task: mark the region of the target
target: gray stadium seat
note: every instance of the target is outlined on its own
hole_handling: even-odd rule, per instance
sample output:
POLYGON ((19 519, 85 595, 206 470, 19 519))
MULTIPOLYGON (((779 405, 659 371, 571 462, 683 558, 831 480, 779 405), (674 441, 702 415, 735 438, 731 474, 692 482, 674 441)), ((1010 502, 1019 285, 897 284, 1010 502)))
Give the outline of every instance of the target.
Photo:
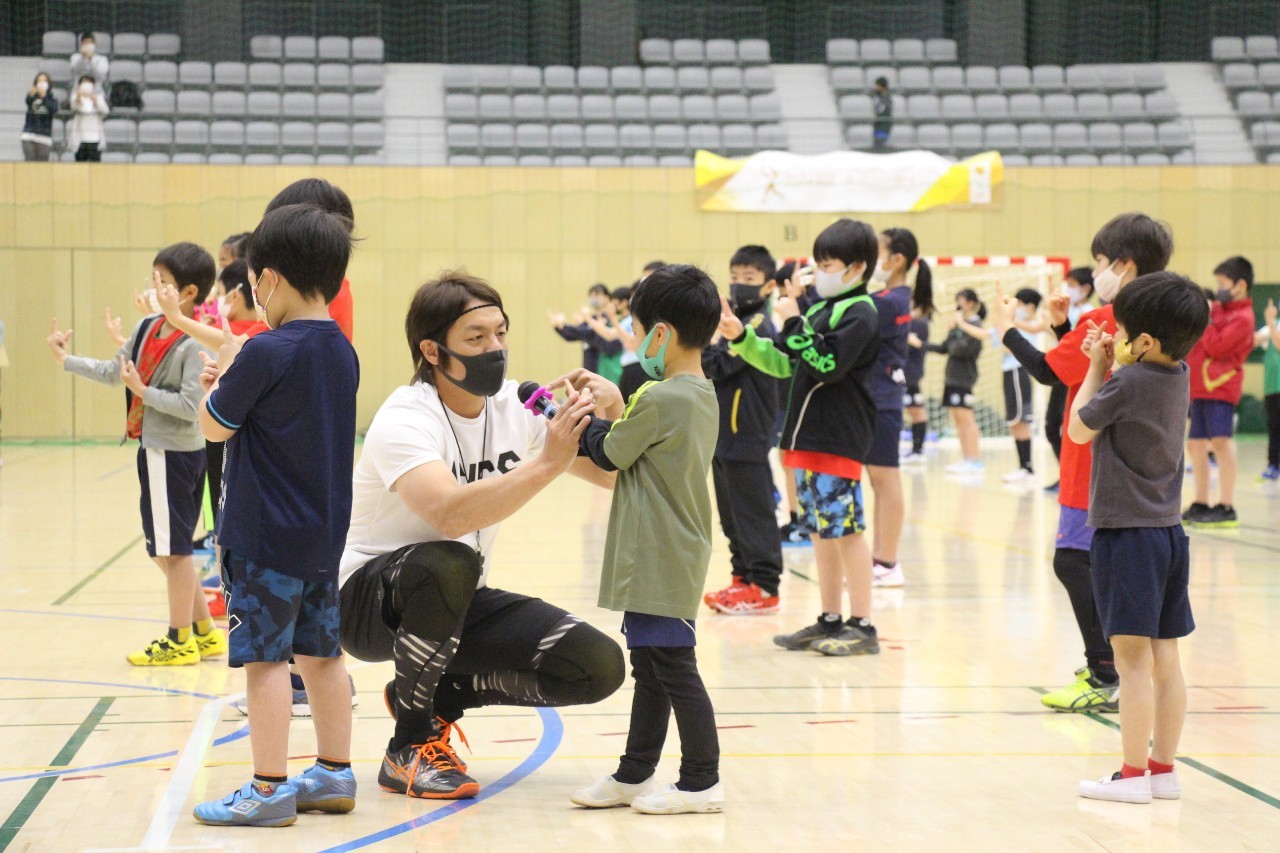
POLYGON ((1117 152, 1122 149, 1122 133, 1120 125, 1112 122, 1101 122, 1090 126, 1088 131, 1089 147, 1094 153, 1106 153, 1117 152))
POLYGON ((678 121, 681 117, 681 103, 679 97, 672 95, 651 95, 648 100, 648 115, 655 121, 678 121))
POLYGON ((1237 37, 1216 37, 1211 40, 1210 47, 1211 58, 1216 62, 1238 61, 1245 59, 1245 48, 1244 39, 1237 37))
POLYGON ((987 66, 969 66, 965 72, 965 80, 966 86, 970 93, 974 94, 999 91, 998 73, 995 67, 987 66))
POLYGON ((657 158, 650 155, 631 155, 624 158, 623 165, 627 167, 657 167, 657 158))
POLYGON ((949 94, 942 96, 941 103, 942 116, 943 120, 952 122, 971 120, 977 116, 973 96, 965 94, 949 94))
POLYGON ((581 115, 579 100, 576 95, 549 95, 547 99, 547 116, 552 121, 577 121, 581 115))
POLYGON ((243 165, 243 159, 241 155, 237 153, 220 152, 211 154, 208 159, 209 164, 214 165, 243 165))
POLYGON ((550 129, 544 124, 520 124, 515 127, 515 147, 522 152, 535 152, 546 153, 550 147, 550 129))
MULTIPOLYGON (((148 89, 142 93, 143 109, 144 113, 155 115, 169 115, 174 113, 176 109, 176 96, 172 91, 160 89, 148 89)), ((236 114, 243 113, 243 96, 240 97, 241 108, 236 114)))
POLYGON ((1014 124, 989 124, 984 129, 983 141, 986 148, 1001 151, 1015 151, 1019 148, 1018 129, 1014 124))
POLYGON ((651 152, 653 147, 652 130, 650 126, 637 124, 627 124, 621 126, 619 130, 619 147, 628 152, 651 152))
POLYGON ((139 146, 152 147, 150 148, 161 147, 167 148, 173 144, 173 123, 167 120, 157 119, 145 119, 138 122, 137 137, 139 146))
POLYGON ((1179 122, 1165 122, 1157 126, 1157 137, 1160 148, 1167 151, 1191 147, 1192 142, 1191 134, 1188 126, 1179 122))
POLYGON ((683 125, 675 124, 659 124, 654 127, 654 147, 659 155, 683 152, 687 145, 686 133, 683 125))
POLYGON ((156 33, 148 36, 147 43, 147 54, 149 58, 168 58, 180 56, 181 51, 181 38, 177 34, 169 33, 156 33))
POLYGON ((981 125, 974 123, 963 123, 955 125, 951 128, 951 140, 953 148, 961 154, 969 154, 983 150, 983 130, 981 125))
POLYGON ((1033 89, 1030 68, 1017 65, 1001 66, 998 72, 998 78, 1000 89, 1007 94, 1022 92, 1028 92, 1033 89))
POLYGON ((193 165, 206 163, 207 159, 203 153, 191 152, 176 152, 171 159, 171 162, 175 164, 182 164, 193 165))
POLYGON ((925 62, 925 46, 923 40, 912 38, 900 38, 892 41, 892 51, 893 61, 899 65, 910 65, 921 64, 925 62))
POLYGON ((1065 163, 1066 166, 1086 167, 1095 167, 1099 165, 1099 160, 1097 156, 1093 154, 1081 153, 1066 156, 1065 163))
POLYGON ((1054 149, 1062 154, 1084 152, 1089 149, 1088 133, 1085 125, 1077 122, 1068 122, 1055 125, 1053 131, 1054 149))
POLYGON ((1157 148, 1157 138, 1156 129, 1153 124, 1144 122, 1126 123, 1122 128, 1122 140, 1123 148, 1127 151, 1136 153, 1149 149, 1157 148))
POLYGON ((870 66, 865 69, 865 79, 867 87, 870 88, 874 86, 876 80, 882 77, 887 81, 890 89, 897 89, 897 70, 891 66, 881 66, 870 66))
POLYGON ((1013 167, 1025 167, 1030 165, 1030 159, 1024 155, 1018 154, 1010 154, 1002 155, 1003 164, 1006 168, 1013 167))
POLYGON ((286 60, 302 60, 315 61, 317 54, 317 46, 316 39, 311 36, 289 36, 284 39, 283 48, 283 55, 286 60))
POLYGON ((577 86, 579 91, 585 94, 598 93, 606 93, 610 90, 609 69, 598 66, 585 66, 577 69, 577 86))
POLYGON ((1135 76, 1133 67, 1129 65, 1112 64, 1103 66, 1099 69, 1100 85, 1102 90, 1106 92, 1121 92, 1130 91, 1135 88, 1135 76))
POLYGON ((114 36, 111 54, 113 65, 116 60, 126 58, 133 58, 142 59, 146 54, 146 36, 139 33, 118 33, 114 36))
POLYGON ((677 65, 703 65, 705 61, 705 49, 702 40, 698 39, 683 38, 672 41, 672 61, 677 65))
MULTIPOLYGON (((1259 84, 1263 89, 1270 90, 1280 88, 1280 63, 1263 63, 1258 66, 1258 80, 1259 84)), ((115 72, 115 67, 113 64, 113 76, 115 72)))
POLYGON ((1131 166, 1136 164, 1136 159, 1132 154, 1112 153, 1104 154, 1099 157, 1099 164, 1102 166, 1110 166, 1114 167, 1125 166, 1131 166))
MULTIPOLYGON (((321 118, 349 118, 351 114, 351 97, 341 93, 322 93, 317 96, 317 116, 321 118)), ((468 95, 473 105, 472 110, 473 117, 479 114, 474 95, 468 95)))
POLYGON ((854 64, 860 61, 859 43, 853 39, 841 38, 828 40, 826 44, 826 60, 828 64, 834 66, 854 64))
POLYGON ((583 140, 585 148, 590 152, 615 152, 618 148, 618 130, 613 124, 590 124, 585 127, 583 140))
POLYGON ((1236 101, 1236 109, 1240 116, 1246 118, 1263 118, 1273 116, 1272 98, 1268 93, 1259 91, 1245 91, 1238 94, 1236 101))
POLYGON ((588 160, 588 165, 591 167, 601 168, 606 167, 621 167, 623 164, 622 158, 615 155, 593 155, 588 160))
MULTIPOLYGON (((546 102, 542 95, 526 94, 519 94, 512 99, 512 116, 519 121, 541 121, 546 119, 546 102)), ((448 103, 446 103, 446 116, 448 116, 448 103)))
POLYGON ((382 64, 354 64, 352 68, 352 87, 358 89, 376 89, 383 87, 384 77, 384 72, 382 64))
POLYGON ((685 155, 675 155, 669 154, 658 157, 658 167, 677 168, 688 168, 693 166, 693 159, 685 155))
POLYGON ((1057 167, 1064 166, 1066 162, 1063 156, 1055 154, 1039 154, 1031 156, 1031 165, 1037 167, 1057 167))
POLYGON ((446 142, 450 151, 473 151, 478 149, 480 141, 479 126, 472 124, 449 124, 446 128, 446 142))
POLYGON ((830 83, 837 96, 851 92, 864 92, 867 88, 863 68, 854 66, 832 68, 830 75, 830 83))
POLYGON ((1096 93, 1087 93, 1076 97, 1076 113, 1081 119, 1088 120, 1106 119, 1110 114, 1110 101, 1107 95, 1096 93))
POLYGON ((732 155, 754 152, 756 148, 755 130, 752 126, 743 124, 729 124, 722 127, 723 145, 725 151, 732 155))
POLYGON ((614 100, 614 111, 616 119, 620 122, 628 122, 635 121, 642 122, 647 121, 648 117, 647 99, 641 95, 618 95, 614 100))
MULTIPOLYGON (((513 167, 518 165, 517 158, 511 155, 488 155, 483 158, 483 165, 487 167, 513 167)), ((549 158, 542 156, 543 165, 549 165, 549 158)))
POLYGON ((250 38, 250 56, 254 59, 279 60, 283 58, 283 40, 280 36, 270 35, 258 35, 250 38))
POLYGON ((228 116, 239 117, 247 114, 247 101, 245 93, 236 91, 215 91, 212 98, 212 111, 214 116, 228 116))
POLYGON ((176 85, 178 77, 176 63, 165 60, 146 61, 143 70, 143 80, 147 86, 164 87, 171 87, 176 85))
MULTIPOLYGON (((889 148, 896 150, 910 150, 916 148, 916 131, 914 126, 906 124, 897 124, 892 127, 888 141, 889 148)), ((872 130, 870 126, 866 126, 866 143, 864 147, 870 148, 872 144, 872 130)))
POLYGON ((550 93, 577 93, 577 73, 574 68, 567 66, 548 66, 542 70, 542 81, 544 89, 550 93))
POLYGON ((737 47, 736 43, 730 39, 709 39, 705 45, 705 55, 706 63, 711 66, 726 65, 734 65, 738 62, 737 47))
POLYGON ((267 89, 280 88, 282 81, 282 70, 280 64, 272 62, 254 62, 248 66, 248 79, 249 87, 255 89, 267 89))
POLYGON ((719 121, 724 122, 744 122, 750 119, 749 101, 745 96, 737 95, 721 95, 716 98, 716 114, 719 121))
POLYGON ((511 96, 503 94, 485 94, 480 96, 478 103, 478 111, 480 119, 486 121, 498 121, 511 119, 512 113, 512 107, 511 96))
POLYGON ((319 89, 340 90, 345 91, 351 87, 351 73, 350 66, 344 63, 327 62, 319 65, 316 69, 316 84, 319 89))
POLYGON ((863 39, 858 46, 863 64, 878 63, 891 63, 893 59, 891 41, 884 39, 863 39))
POLYGON ((225 148, 241 148, 245 142, 245 126, 241 121, 217 120, 210 123, 210 143, 212 147, 225 148))
POLYGON ((126 152, 107 150, 101 154, 101 163, 130 163, 134 161, 133 156, 126 152))
POLYGON ((860 124, 847 127, 845 131, 845 140, 847 148, 851 150, 867 150, 872 148, 873 142, 873 133, 870 125, 860 124))
POLYGON ((315 157, 311 154, 296 152, 287 153, 282 156, 280 161, 282 165, 315 165, 315 157))
MULTIPOLYGON (((372 119, 381 120, 384 114, 382 92, 380 91, 358 93, 352 96, 352 115, 357 119, 372 119)), ((316 111, 318 115, 318 102, 316 111)))
POLYGON ((760 150, 788 150, 788 140, 785 126, 776 123, 760 125, 756 129, 757 145, 760 150))
POLYGON ((637 93, 643 90, 643 73, 641 68, 630 66, 614 67, 610 71, 610 85, 614 95, 637 93))
MULTIPOLYGON (((320 153, 316 159, 317 165, 326 166, 343 166, 351 164, 351 158, 345 154, 327 153, 320 153)), ((450 165, 453 165, 451 157, 450 165)))
POLYGON ((1175 118, 1179 113, 1178 105, 1173 96, 1167 92, 1155 92, 1145 96, 1144 100, 1147 117, 1154 120, 1175 118))
MULTIPOLYGON (((508 78, 510 89, 515 93, 540 93, 543 88, 543 70, 530 66, 514 66, 509 69, 508 78)), ((381 71, 380 66, 367 66, 359 66, 365 68, 377 68, 381 71)))
POLYGON ((676 77, 674 69, 667 67, 648 67, 643 70, 643 82, 644 88, 649 94, 671 92, 675 90, 676 77))
MULTIPOLYGON (((841 118, 847 121, 851 120, 858 121, 872 121, 874 117, 874 108, 870 97, 866 95, 846 95, 839 98, 838 105, 838 112, 841 118)), ((927 96, 911 96, 914 98, 927 96)))
POLYGON ((444 71, 444 84, 446 92, 464 92, 468 93, 478 91, 478 76, 475 68, 471 66, 457 65, 446 65, 444 71))
POLYGON ((181 115, 190 116, 207 117, 211 112, 211 99, 209 91, 189 90, 184 90, 178 93, 176 103, 176 113, 181 115))
POLYGON ((982 94, 975 97, 975 109, 978 119, 983 122, 1004 121, 1009 118, 1009 102, 1004 94, 982 94))
POLYGON ((1137 165, 1144 166, 1165 166, 1170 165, 1170 158, 1165 154, 1157 152, 1149 152, 1138 155, 1136 159, 1137 165))
POLYGON ((291 118, 309 118, 314 119, 317 110, 316 97, 313 92, 286 92, 282 100, 282 115, 291 118))
POLYGON ((763 39, 743 39, 738 42, 737 49, 739 63, 745 66, 762 65, 768 65, 771 61, 771 54, 769 42, 763 39))
POLYGON ((266 148, 277 149, 280 144, 280 125, 273 121, 251 121, 246 124, 246 145, 251 148, 266 148))
POLYGON ((512 151, 515 143, 514 130, 511 125, 503 124, 485 124, 480 126, 480 134, 481 146, 486 153, 499 152, 504 152, 508 153, 512 151))
POLYGON ((1110 100, 1110 117, 1120 120, 1137 120, 1145 117, 1145 105, 1141 94, 1131 93, 1119 93, 1112 96, 1110 100))
POLYGON ((659 38, 649 38, 641 40, 639 54, 641 63, 646 65, 667 64, 672 63, 672 46, 670 40, 659 38))
POLYGON ((1032 68, 1032 83, 1035 90, 1042 93, 1060 91, 1066 87, 1065 72, 1061 66, 1053 65, 1039 65, 1032 68))
POLYGON ((180 85, 184 88, 207 88, 213 84, 213 73, 212 66, 209 62, 185 61, 178 66, 178 77, 180 85))
POLYGON ((771 94, 751 95, 749 110, 752 120, 756 122, 765 122, 772 123, 781 121, 783 116, 780 99, 775 95, 771 94))
POLYGON ((916 142, 917 146, 923 149, 943 153, 949 152, 951 147, 950 128, 941 124, 924 124, 916 128, 917 137, 916 142))
POLYGON ((1051 120, 1062 120, 1074 118, 1077 114, 1076 99, 1074 95, 1063 93, 1054 93, 1043 96, 1044 116, 1051 120))
MULTIPOLYGON (((907 103, 906 116, 913 121, 935 121, 941 118, 941 105, 938 97, 931 94, 918 94, 907 97, 907 103)), ((874 111, 870 99, 866 99, 869 108, 873 115, 874 111)), ((856 115, 844 117, 864 118, 866 114, 856 115)), ((845 115, 842 109, 841 116, 845 115)))
POLYGON ((1258 35, 1245 37, 1245 55, 1248 59, 1256 61, 1280 59, 1280 47, 1275 36, 1265 35, 1258 35))
POLYGON ((714 151, 722 149, 722 136, 719 126, 707 124, 696 124, 688 127, 687 140, 689 148, 696 150, 700 149, 714 151))
POLYGON ((588 164, 586 157, 579 155, 559 155, 554 158, 552 165, 556 167, 586 167, 588 164))
POLYGON ((1140 64, 1133 67, 1133 84, 1135 89, 1142 92, 1152 91, 1163 89, 1166 85, 1166 80, 1164 69, 1156 65, 1150 64, 1140 64))
POLYGON ((141 152, 134 158, 134 162, 140 164, 166 164, 170 162, 170 158, 168 154, 164 152, 151 151, 149 152, 141 152))
POLYGON ((65 60, 79 48, 76 34, 68 31, 50 31, 44 33, 42 39, 42 53, 45 57, 65 60))
POLYGON ((681 115, 686 122, 717 122, 715 99, 707 95, 690 95, 683 97, 681 105, 681 115))
POLYGON ((247 103, 247 114, 253 116, 275 117, 281 114, 281 99, 277 92, 253 91, 248 94, 247 103))
POLYGON ((918 93, 926 93, 932 91, 932 78, 928 67, 921 66, 903 67, 899 70, 898 89, 902 94, 907 95, 918 93))
POLYGON ((710 78, 708 69, 702 66, 690 66, 677 69, 676 89, 683 94, 704 93, 710 90, 710 78))
POLYGON ((351 57, 351 44, 348 38, 340 36, 325 36, 319 38, 317 44, 317 58, 322 61, 333 61, 348 62, 351 57))
POLYGON ((1019 143, 1023 151, 1030 154, 1052 150, 1053 145, 1052 130, 1051 125, 1040 123, 1023 124, 1019 130, 1019 143))
POLYGON ((112 81, 119 81, 126 80, 140 83, 143 79, 143 63, 136 60, 112 60, 110 67, 110 77, 112 81))
POLYGON ((117 146, 131 146, 137 142, 137 123, 130 119, 116 118, 106 118, 103 123, 103 130, 108 147, 117 146))
POLYGON ((94 31, 94 36, 96 44, 96 50, 101 53, 110 56, 113 51, 112 34, 102 31, 94 31))
POLYGON ((295 89, 315 90, 317 83, 317 67, 313 64, 299 63, 295 62, 283 65, 282 81, 285 88, 295 89))
POLYGON ((214 83, 219 89, 232 88, 244 88, 248 81, 248 71, 246 63, 225 61, 214 63, 214 83))
POLYGON ((953 39, 932 38, 925 41, 925 55, 929 63, 938 64, 953 63, 957 61, 957 44, 953 39))
POLYGON ((1253 88, 1258 85, 1258 78, 1256 66, 1245 63, 1234 63, 1223 66, 1222 73, 1224 86, 1229 90, 1253 88))
POLYGON ((1020 93, 1009 96, 1009 105, 1010 117, 1016 121, 1040 120, 1043 116, 1043 105, 1040 95, 1028 93, 1020 93))
POLYGON ((958 93, 966 91, 966 85, 964 77, 964 69, 954 66, 942 66, 933 68, 932 75, 932 82, 933 90, 939 94, 958 93))
POLYGON ((279 159, 278 155, 271 153, 250 153, 244 159, 244 165, 256 166, 275 165, 279 164, 279 159))
POLYGON ((384 40, 380 37, 373 37, 366 36, 353 38, 351 42, 352 59, 356 62, 365 62, 382 63, 384 59, 384 40))
POLYGON ((550 141, 552 150, 559 152, 576 152, 583 150, 584 140, 583 129, 580 125, 559 124, 551 126, 550 141))
POLYGON ((350 147, 351 137, 350 126, 342 122, 322 122, 316 126, 316 141, 319 148, 335 148, 346 149, 350 147))
POLYGON ((743 70, 733 66, 721 66, 711 68, 709 80, 711 91, 719 93, 737 93, 743 91, 744 85, 743 70))
POLYGON ((316 143, 316 127, 313 123, 292 121, 283 123, 281 127, 281 139, 283 148, 297 150, 314 150, 316 143))
POLYGON ((1065 80, 1067 88, 1076 92, 1087 91, 1098 91, 1102 85, 1101 73, 1097 66, 1087 65, 1074 65, 1067 68, 1065 80))

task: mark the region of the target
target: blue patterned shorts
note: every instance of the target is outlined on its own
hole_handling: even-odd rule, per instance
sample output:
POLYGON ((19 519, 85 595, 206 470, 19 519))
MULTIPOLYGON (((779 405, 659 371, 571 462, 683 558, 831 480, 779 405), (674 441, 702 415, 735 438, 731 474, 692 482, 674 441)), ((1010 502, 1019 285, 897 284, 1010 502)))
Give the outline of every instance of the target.
POLYGON ((223 552, 222 579, 227 598, 229 655, 229 666, 238 667, 248 663, 273 663, 288 662, 296 655, 330 658, 341 655, 339 636, 339 587, 336 580, 326 583, 305 581, 259 565, 229 552, 223 552))
POLYGON ((799 508, 797 525, 802 533, 816 534, 823 539, 837 539, 866 532, 860 485, 858 481, 837 476, 800 469, 795 469, 799 508))

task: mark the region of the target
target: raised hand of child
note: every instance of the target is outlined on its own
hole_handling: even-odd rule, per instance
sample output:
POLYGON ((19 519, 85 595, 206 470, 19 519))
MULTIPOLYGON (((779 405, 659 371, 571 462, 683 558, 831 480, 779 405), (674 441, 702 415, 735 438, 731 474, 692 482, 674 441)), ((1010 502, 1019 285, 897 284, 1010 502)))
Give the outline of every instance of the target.
POLYGON ((160 280, 159 273, 155 273, 155 296, 162 312, 168 318, 174 318, 181 314, 180 305, 186 300, 180 300, 177 289, 174 285, 165 283, 160 280))
POLYGON ((69 342, 73 333, 73 329, 68 329, 64 332, 59 331, 57 319, 53 317, 51 327, 51 332, 46 341, 54 361, 61 366, 69 354, 68 350, 69 342))
POLYGON ((1269 325, 1275 325, 1279 313, 1274 299, 1269 299, 1264 310, 1264 318, 1269 325))
POLYGON ((232 334, 230 327, 224 319, 222 324, 223 342, 219 350, 217 361, 220 372, 225 372, 232 365, 248 336, 236 336, 232 334))
POLYGON ((584 368, 576 368, 569 373, 557 378, 546 386, 549 390, 554 391, 563 388, 570 397, 576 393, 589 393, 596 402, 596 410, 602 418, 615 419, 621 416, 625 406, 625 402, 618 387, 607 379, 589 371, 584 368))
POLYGON ((1002 335, 1014 326, 1014 321, 1017 306, 1016 299, 1005 295, 1003 289, 1001 281, 995 280, 995 294, 992 304, 992 325, 1002 335))
POLYGON ((122 382, 134 395, 141 396, 147 387, 143 382, 137 369, 133 361, 120 356, 118 360, 120 367, 120 378, 122 382))
POLYGON ((117 346, 121 346, 127 341, 122 332, 122 317, 113 317, 111 309, 107 306, 105 314, 105 327, 109 335, 117 346))
POLYGON ((1055 292, 1048 297, 1047 308, 1050 321, 1053 326, 1059 326, 1067 322, 1069 318, 1070 296, 1064 288, 1055 292))
POLYGON ((917 334, 913 332, 909 332, 907 338, 908 345, 914 348, 920 348, 923 346, 923 342, 917 334))
POLYGON ((203 390, 207 393, 213 388, 220 376, 220 372, 217 361, 202 350, 198 352, 203 364, 203 368, 200 377, 200 383, 203 390))
POLYGON ((565 314, 548 310, 547 315, 549 321, 553 328, 559 329, 565 325, 565 314))
POLYGON ((735 340, 743 334, 745 327, 739 318, 735 315, 726 298, 722 295, 720 298, 722 309, 717 330, 722 337, 728 340, 735 340))

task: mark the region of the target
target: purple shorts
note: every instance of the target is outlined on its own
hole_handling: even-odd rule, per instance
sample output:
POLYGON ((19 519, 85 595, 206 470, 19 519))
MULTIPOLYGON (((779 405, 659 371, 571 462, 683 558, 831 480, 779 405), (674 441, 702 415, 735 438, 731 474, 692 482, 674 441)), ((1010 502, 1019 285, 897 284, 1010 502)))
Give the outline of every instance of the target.
POLYGON ((1087 522, 1088 516, 1087 510, 1060 506, 1060 518, 1055 545, 1056 549, 1072 549, 1090 551, 1095 529, 1089 526, 1087 522))
POLYGON ((1208 439, 1234 436, 1234 424, 1235 406, 1224 401, 1207 399, 1191 400, 1189 412, 1190 424, 1189 439, 1208 439))

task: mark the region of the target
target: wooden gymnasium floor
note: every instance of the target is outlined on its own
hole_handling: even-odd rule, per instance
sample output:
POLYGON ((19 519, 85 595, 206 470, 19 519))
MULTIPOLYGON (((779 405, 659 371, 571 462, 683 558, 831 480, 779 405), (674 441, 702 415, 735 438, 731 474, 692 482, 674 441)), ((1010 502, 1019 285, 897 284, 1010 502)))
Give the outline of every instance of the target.
MULTIPOLYGON (((830 842, 897 850, 1181 850, 1280 849, 1280 666, 1275 653, 1280 604, 1280 496, 1254 483, 1263 448, 1256 439, 1242 443, 1241 531, 1193 535, 1193 599, 1199 629, 1183 648, 1191 702, 1181 767, 1185 799, 1146 806, 1093 803, 1076 798, 1075 781, 1117 768, 1119 743, 1113 716, 1059 716, 1041 709, 1039 694, 1068 680, 1081 655, 1069 606, 1049 564, 1057 504, 1037 488, 1014 490, 998 484, 1013 455, 1006 439, 987 448, 988 470, 983 482, 950 481, 939 470, 955 451, 940 449, 925 471, 907 475, 908 522, 903 556, 910 586, 877 595, 875 616, 885 644, 878 658, 832 659, 775 649, 769 637, 813 619, 818 607, 809 552, 789 550, 782 614, 752 618, 702 618, 699 656, 721 723, 728 810, 721 816, 646 817, 624 810, 585 812, 569 806, 569 792, 613 768, 627 726, 630 686, 599 705, 555 710, 492 708, 470 713, 463 723, 473 751, 464 755, 483 788, 481 799, 452 805, 407 800, 376 789, 377 762, 392 727, 379 698, 389 664, 353 667, 360 697, 353 744, 361 796, 350 816, 305 816, 284 830, 214 829, 192 823, 191 806, 241 784, 251 770, 243 718, 226 704, 244 680, 220 663, 154 671, 130 668, 124 654, 163 629, 163 589, 139 542, 133 452, 113 446, 7 445, 0 474, 0 816, 0 849, 354 850, 364 847, 403 850, 812 850, 830 842)), ((492 576, 494 584, 543 596, 614 632, 620 619, 594 606, 608 498, 566 478, 505 525, 492 576)), ((314 748, 308 721, 295 723, 291 768, 302 770, 314 748)), ((709 584, 726 580, 726 548, 718 540, 709 584)), ((673 780, 677 752, 673 726, 660 777, 673 780)), ((1039 447, 1041 468, 1052 467, 1047 449, 1039 447)))

